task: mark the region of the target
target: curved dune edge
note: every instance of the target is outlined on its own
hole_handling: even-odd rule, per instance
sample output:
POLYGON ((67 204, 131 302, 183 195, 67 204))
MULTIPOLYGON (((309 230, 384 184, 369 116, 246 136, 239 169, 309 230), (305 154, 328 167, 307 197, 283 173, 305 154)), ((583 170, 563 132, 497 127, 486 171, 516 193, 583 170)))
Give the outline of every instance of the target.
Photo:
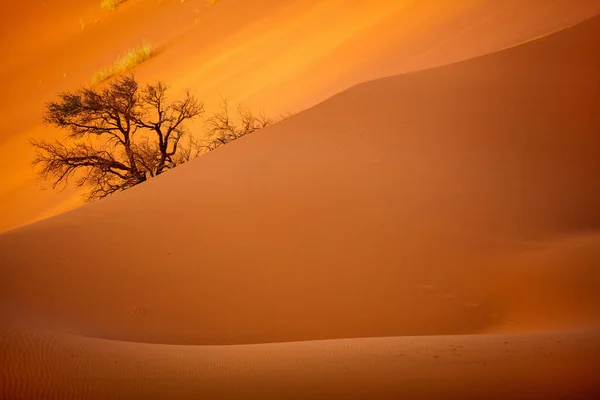
POLYGON ((100 13, 98 0, 49 1, 36 7, 16 2, 7 3, 6 34, 0 35, 2 46, 10 54, 0 66, 0 82, 5 89, 0 95, 0 107, 7 110, 0 135, 0 208, 12 211, 0 214, 0 230, 5 230, 81 206, 81 193, 71 189, 59 194, 52 191, 40 191, 29 164, 33 154, 27 140, 32 137, 53 139, 59 132, 39 124, 44 104, 62 91, 75 89, 91 79, 94 73, 113 63, 117 55, 147 39, 157 50, 156 56, 139 67, 138 76, 143 80, 165 79, 176 90, 188 87, 214 107, 224 95, 234 102, 243 101, 255 108, 264 108, 271 116, 304 109, 359 82, 451 63, 488 53, 576 24, 600 12, 600 3, 594 0, 538 0, 516 1, 475 0, 461 1, 431 0, 424 2, 405 0, 378 0, 376 4, 362 1, 313 0, 291 1, 270 0, 222 1, 212 7, 204 7, 203 0, 178 1, 129 1, 112 13, 100 13), (79 17, 90 24, 81 30, 79 17))
POLYGON ((600 22, 597 17, 575 27, 525 45, 450 66, 368 82, 348 90, 315 107, 110 199, 1 235, 0 248, 3 258, 0 304, 38 314, 63 326, 96 336, 143 342, 191 344, 238 344, 352 337, 461 334, 485 332, 530 331, 595 326, 599 323, 598 239, 600 182, 594 172, 600 170, 600 143, 596 85, 598 79, 600 22), (166 219, 160 210, 170 210, 166 219))
POLYGON ((600 385, 597 381, 597 369, 600 365, 597 355, 600 350, 599 331, 557 332, 526 334, 420 337, 400 337, 334 340, 292 343, 227 346, 189 346, 151 345, 100 340, 46 332, 0 331, 0 344, 4 350, 0 362, 0 399, 26 398, 63 399, 114 398, 197 398, 203 396, 232 399, 331 398, 375 399, 404 397, 429 399, 446 399, 456 395, 461 398, 512 399, 528 399, 532 396, 542 396, 547 399, 592 399, 600 393, 600 385))
MULTIPOLYGON (((399 270, 409 282, 397 288, 403 295, 385 299, 388 304, 374 303, 363 297, 357 299, 365 303, 360 308, 339 309, 340 316, 316 312, 293 315, 291 319, 304 318, 294 324, 288 318, 262 311, 247 316, 221 310, 218 301, 208 302, 201 298, 194 303, 175 303, 166 298, 158 298, 162 313, 158 314, 155 308, 129 307, 125 304, 111 302, 108 307, 101 309, 93 303, 106 304, 106 300, 98 297, 74 300, 67 295, 59 309, 49 307, 33 295, 28 302, 18 295, 0 302, 0 316, 4 324, 11 323, 29 330, 51 329, 55 332, 93 339, 152 345, 194 345, 199 346, 260 344, 386 336, 433 336, 525 334, 579 330, 593 330, 600 327, 600 307, 597 300, 600 283, 596 270, 600 262, 600 234, 580 234, 540 241, 519 243, 520 251, 504 254, 486 265, 486 270, 478 276, 469 265, 469 286, 447 275, 428 281, 415 279, 414 272, 407 269, 399 270), (216 312, 240 325, 228 332, 217 328, 221 318, 214 319, 216 312), (399 302, 393 313, 388 310, 391 302, 399 302), (498 281, 486 279, 489 274, 497 277, 498 281), (272 328, 273 320, 283 325, 272 328), (187 307, 196 308, 194 316, 187 307), (182 314, 179 309, 185 307, 187 311, 182 314)), ((321 298, 323 308, 327 309, 332 298, 321 298)), ((5 296, 13 289, 6 283, 3 288, 5 296)), ((277 301, 288 304, 290 300, 282 296, 277 301)), ((225 296, 236 296, 231 292, 226 292, 225 296)), ((372 284, 365 279, 364 285, 372 284)))
POLYGON ((362 84, 292 118, 110 199, 0 235, 0 305, 12 313, 35 311, 49 319, 65 317, 65 326, 103 336, 130 337, 132 342, 101 339, 47 330, 0 328, 0 398, 267 398, 505 398, 596 399, 600 394, 597 372, 600 367, 600 274, 600 213, 598 88, 600 64, 600 17, 534 42, 466 62, 362 84), (135 343, 144 341, 194 343, 288 342, 263 344, 206 346, 135 343), (156 216, 167 206, 177 223, 156 216), (349 337, 345 339, 294 342, 325 337, 349 337))

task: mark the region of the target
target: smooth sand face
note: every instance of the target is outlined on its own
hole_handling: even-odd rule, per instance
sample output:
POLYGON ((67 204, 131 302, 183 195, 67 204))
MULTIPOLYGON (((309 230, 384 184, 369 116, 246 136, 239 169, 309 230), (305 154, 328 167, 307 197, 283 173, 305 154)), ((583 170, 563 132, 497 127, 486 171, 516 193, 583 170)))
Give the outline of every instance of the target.
MULTIPOLYGON (((596 17, 552 35, 498 52, 455 64, 364 83, 266 129, 109 199, 0 235, 0 310, 2 318, 0 370, 10 372, 0 378, 0 398, 153 398, 449 398, 598 398, 599 339, 600 185, 598 178, 600 141, 600 18, 596 17)), ((583 1, 578 11, 545 14, 554 27, 594 7, 583 1)))
POLYGON ((11 2, 0 38, 2 47, 9 54, 0 67, 0 81, 4 89, 0 95, 0 109, 5 110, 0 141, 0 207, 11 211, 0 214, 0 232, 81 205, 81 194, 71 189, 59 194, 52 191, 40 191, 29 164, 33 156, 28 138, 56 138, 61 132, 40 125, 44 104, 62 91, 74 89, 90 81, 94 73, 112 63, 118 55, 146 40, 156 48, 156 56, 138 68, 137 73, 141 80, 165 79, 176 90, 189 87, 213 109, 224 95, 234 103, 242 101, 257 109, 263 109, 272 115, 302 110, 338 92, 363 81, 449 63, 491 52, 547 34, 579 22, 600 11, 600 4, 594 0, 534 0, 523 2, 502 2, 486 0, 453 1, 439 0, 426 2, 385 0, 375 2, 326 0, 281 1, 277 0, 221 1, 209 8, 200 0, 182 2, 129 0, 114 13, 100 13, 97 0, 70 1, 38 1, 34 7, 30 2, 11 2))
POLYGON ((151 342, 207 344, 263 342, 344 337, 476 333, 512 323, 515 329, 534 329, 538 323, 553 324, 571 318, 581 325, 598 320, 595 273, 600 182, 595 177, 599 166, 598 65, 596 34, 599 30, 595 20, 547 38, 459 64, 375 81, 352 88, 313 108, 120 195, 4 235, 1 244, 8 266, 6 283, 11 282, 16 297, 7 302, 33 306, 102 337, 151 342), (560 258, 578 261, 566 269, 560 258), (553 309, 538 309, 549 300, 553 309), (517 301, 517 317, 509 311, 517 301), (535 284, 541 278, 548 286, 535 284))

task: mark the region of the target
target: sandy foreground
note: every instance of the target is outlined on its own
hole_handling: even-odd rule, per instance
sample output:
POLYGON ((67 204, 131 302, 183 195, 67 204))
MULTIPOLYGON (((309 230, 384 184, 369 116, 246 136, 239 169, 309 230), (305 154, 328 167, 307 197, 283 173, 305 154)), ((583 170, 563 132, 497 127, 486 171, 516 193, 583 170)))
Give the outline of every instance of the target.
POLYGON ((0 235, 0 399, 95 398, 353 398, 592 399, 600 397, 600 272, 600 179, 600 16, 556 33, 466 61, 362 83, 296 115, 118 195, 0 235))
POLYGON ((5 373, 0 379, 3 399, 33 398, 127 398, 296 399, 316 398, 331 399, 388 399, 399 398, 422 399, 529 399, 534 398, 557 399, 594 399, 600 394, 597 378, 599 345, 598 331, 582 332, 493 335, 404 337, 330 340, 323 341, 227 346, 182 346, 130 343, 47 333, 7 333, 0 336, 1 345, 10 344, 0 361, 5 373))

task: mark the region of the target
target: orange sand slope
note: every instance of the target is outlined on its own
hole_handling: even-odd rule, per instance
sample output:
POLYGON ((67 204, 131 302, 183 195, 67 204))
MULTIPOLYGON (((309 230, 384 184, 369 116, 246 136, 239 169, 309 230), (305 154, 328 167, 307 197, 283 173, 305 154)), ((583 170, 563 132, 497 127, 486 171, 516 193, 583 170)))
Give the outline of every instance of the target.
POLYGON ((598 0, 534 0, 508 1, 486 0, 431 0, 425 1, 403 0, 221 0, 207 8, 205 0, 129 0, 112 13, 100 13, 98 0, 37 0, 33 2, 10 2, 6 11, 7 17, 0 26, 0 43, 9 55, 0 66, 0 109, 3 113, 0 135, 0 210, 10 210, 0 214, 0 232, 75 207, 81 203, 81 193, 71 190, 58 194, 52 191, 40 191, 29 163, 33 155, 27 140, 32 137, 52 139, 61 132, 39 125, 44 104, 62 91, 74 89, 89 81, 94 73, 112 63, 118 55, 146 40, 156 49, 155 56, 136 70, 141 81, 163 79, 170 83, 175 91, 189 87, 213 109, 223 95, 234 103, 240 101, 273 115, 301 110, 357 83, 385 76, 437 66, 492 52, 568 27, 600 12, 598 0))
POLYGON ((0 365, 8 374, 0 375, 0 398, 79 399, 89 398, 148 399, 358 399, 524 399, 597 399, 599 393, 597 380, 599 344, 598 331, 548 334, 404 337, 390 338, 355 339, 240 346, 178 346, 117 342, 66 335, 22 333, 0 333, 0 344, 6 345, 0 365))
POLYGON ((297 115, 119 195, 1 235, 0 302, 5 329, 0 337, 2 380, 0 397, 131 397, 296 398, 447 398, 450 394, 466 398, 595 398, 600 392, 596 379, 600 361, 600 273, 600 180, 596 179, 600 164, 600 16, 560 33, 466 62, 361 84, 297 115), (239 344, 319 340, 303 343, 239 344))

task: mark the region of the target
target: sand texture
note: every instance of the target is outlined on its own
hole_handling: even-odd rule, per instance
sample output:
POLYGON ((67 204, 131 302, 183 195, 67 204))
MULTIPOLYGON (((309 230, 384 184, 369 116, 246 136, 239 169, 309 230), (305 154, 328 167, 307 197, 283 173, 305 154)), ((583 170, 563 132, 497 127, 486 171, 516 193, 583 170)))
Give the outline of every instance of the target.
MULTIPOLYGON (((303 97, 306 106, 334 90, 368 79, 286 119, 115 196, 0 234, 0 399, 185 398, 234 399, 600 399, 600 156, 600 3, 592 1, 516 1, 503 8, 490 1, 464 1, 455 7, 406 5, 405 13, 432 13, 412 33, 394 24, 398 36, 391 35, 358 66, 335 73, 330 58, 353 54, 345 45, 365 46, 378 29, 392 29, 392 1, 377 7, 352 2, 348 15, 369 9, 379 20, 314 62, 296 75, 313 71, 316 79, 343 79, 303 97), (446 38, 442 47, 424 46, 435 38, 446 38)), ((306 4, 272 1, 272 13, 301 16, 306 4)), ((282 83, 280 98, 290 95, 289 105, 303 96, 299 77, 296 92, 282 83)), ((133 0, 118 12, 155 11, 155 7, 133 0)), ((150 76, 161 71, 159 56, 140 75, 150 76)), ((336 6, 336 1, 309 1, 317 9, 336 6)), ((193 79, 191 70, 175 84, 185 86, 193 79)), ((203 13, 220 12, 219 3, 203 13)), ((180 51, 175 42, 163 51, 180 51)), ((194 29, 176 40, 188 41, 194 29)))

